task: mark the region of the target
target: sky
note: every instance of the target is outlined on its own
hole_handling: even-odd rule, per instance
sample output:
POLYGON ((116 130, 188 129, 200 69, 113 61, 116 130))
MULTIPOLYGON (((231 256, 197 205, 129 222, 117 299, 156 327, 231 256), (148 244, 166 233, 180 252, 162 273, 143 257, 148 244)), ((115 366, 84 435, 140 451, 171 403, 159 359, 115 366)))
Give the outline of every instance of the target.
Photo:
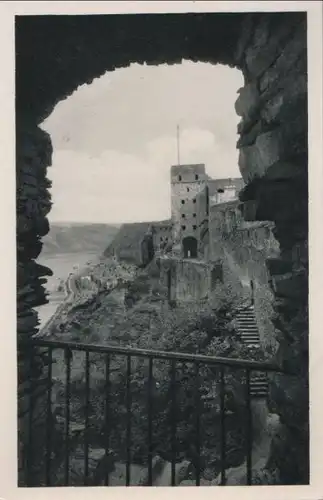
POLYGON ((176 129, 179 124, 180 136, 180 163, 205 163, 207 173, 214 178, 241 177, 238 167, 238 153, 236 149, 238 117, 234 108, 238 89, 243 86, 243 77, 240 71, 225 66, 185 61, 181 64, 153 66, 133 64, 129 67, 110 72, 95 80, 89 85, 82 85, 69 97, 58 104, 42 126, 51 136, 53 147, 52 166, 48 168, 48 177, 53 181, 51 190, 53 205, 49 218, 50 222, 87 222, 114 223, 159 220, 170 218, 170 167, 177 163, 177 150, 176 129))

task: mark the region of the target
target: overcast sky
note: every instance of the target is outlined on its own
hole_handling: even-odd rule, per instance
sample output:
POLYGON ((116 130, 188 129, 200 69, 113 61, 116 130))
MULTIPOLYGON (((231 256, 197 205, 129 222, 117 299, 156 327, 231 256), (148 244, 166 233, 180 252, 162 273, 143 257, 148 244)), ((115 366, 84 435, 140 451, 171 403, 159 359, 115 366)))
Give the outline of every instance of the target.
POLYGON ((48 170, 48 177, 53 181, 52 192, 53 207, 49 215, 50 221, 100 222, 115 223, 130 221, 161 220, 170 216, 170 166, 177 163, 176 126, 180 125, 180 163, 205 163, 207 172, 214 178, 229 177, 240 177, 238 166, 238 153, 236 149, 238 117, 233 109, 238 90, 243 84, 243 77, 239 71, 225 66, 190 62, 186 61, 179 65, 146 66, 134 64, 127 68, 117 70, 78 88, 69 98, 59 103, 42 127, 50 133, 54 149, 52 166, 48 170))

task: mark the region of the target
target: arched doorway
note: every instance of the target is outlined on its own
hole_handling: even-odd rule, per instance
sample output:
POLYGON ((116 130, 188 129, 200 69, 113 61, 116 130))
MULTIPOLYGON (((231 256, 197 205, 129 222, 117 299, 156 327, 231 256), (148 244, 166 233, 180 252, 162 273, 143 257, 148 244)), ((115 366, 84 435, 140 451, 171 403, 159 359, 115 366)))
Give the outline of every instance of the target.
POLYGON ((183 254, 184 258, 196 258, 197 256, 197 242, 196 238, 190 236, 185 238, 184 238, 182 242, 183 254))

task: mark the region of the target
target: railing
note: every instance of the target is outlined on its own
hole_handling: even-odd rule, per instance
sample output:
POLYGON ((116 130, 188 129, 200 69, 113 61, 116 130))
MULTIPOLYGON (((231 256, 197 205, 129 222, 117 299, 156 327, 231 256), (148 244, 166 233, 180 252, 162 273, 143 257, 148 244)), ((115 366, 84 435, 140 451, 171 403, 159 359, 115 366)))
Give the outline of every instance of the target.
MULTIPOLYGON (((35 480, 33 468, 38 459, 33 453, 33 441, 38 438, 33 433, 33 414, 35 410, 35 403, 32 396, 32 386, 28 414, 24 464, 24 486, 38 486, 37 481, 44 486, 53 485, 53 469, 58 466, 53 455, 53 426, 54 422, 53 407, 53 359, 58 351, 64 354, 65 378, 64 405, 64 429, 60 447, 62 453, 64 471, 62 484, 66 486, 70 485, 70 454, 72 445, 70 432, 71 416, 71 378, 73 357, 78 351, 84 354, 84 419, 84 435, 83 439, 84 459, 84 476, 82 480, 84 485, 94 485, 89 473, 90 417, 91 381, 92 356, 101 356, 104 361, 104 386, 103 390, 105 413, 101 441, 105 450, 105 460, 110 456, 110 438, 111 431, 110 406, 117 395, 112 393, 111 388, 112 360, 115 356, 120 357, 125 361, 125 452, 124 459, 126 464, 125 485, 131 485, 131 473, 132 403, 131 378, 134 374, 132 364, 133 360, 141 360, 147 368, 147 383, 144 388, 146 401, 147 429, 147 465, 148 473, 146 485, 153 485, 153 460, 155 443, 154 434, 154 366, 161 361, 168 363, 169 384, 168 388, 170 452, 169 460, 171 464, 171 485, 176 486, 176 445, 177 422, 178 411, 176 396, 181 387, 178 383, 178 375, 182 364, 194 367, 190 374, 192 384, 194 420, 193 424, 195 483, 198 487, 201 483, 201 420, 204 401, 201 389, 201 383, 206 369, 211 370, 211 377, 217 375, 218 384, 220 440, 220 468, 221 486, 226 484, 227 453, 226 444, 226 429, 227 413, 225 396, 226 386, 226 373, 231 372, 244 371, 244 410, 245 418, 239 425, 245 425, 244 431, 246 447, 246 484, 252 484, 252 460, 253 428, 250 386, 252 372, 280 371, 276 366, 261 362, 201 355, 102 345, 93 345, 70 342, 46 340, 37 338, 30 342, 38 349, 45 349, 48 355, 48 363, 44 420, 45 434, 43 446, 45 453, 42 459, 44 463, 42 479, 35 480)), ((106 467, 101 478, 96 484, 109 485, 109 473, 106 467)))

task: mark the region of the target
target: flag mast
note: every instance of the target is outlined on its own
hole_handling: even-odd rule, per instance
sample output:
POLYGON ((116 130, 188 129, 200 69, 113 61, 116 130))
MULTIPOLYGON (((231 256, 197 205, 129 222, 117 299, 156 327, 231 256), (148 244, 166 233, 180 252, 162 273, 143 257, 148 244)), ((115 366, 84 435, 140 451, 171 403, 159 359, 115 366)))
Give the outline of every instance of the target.
POLYGON ((180 136, 179 125, 177 125, 177 155, 178 165, 180 165, 180 136))

